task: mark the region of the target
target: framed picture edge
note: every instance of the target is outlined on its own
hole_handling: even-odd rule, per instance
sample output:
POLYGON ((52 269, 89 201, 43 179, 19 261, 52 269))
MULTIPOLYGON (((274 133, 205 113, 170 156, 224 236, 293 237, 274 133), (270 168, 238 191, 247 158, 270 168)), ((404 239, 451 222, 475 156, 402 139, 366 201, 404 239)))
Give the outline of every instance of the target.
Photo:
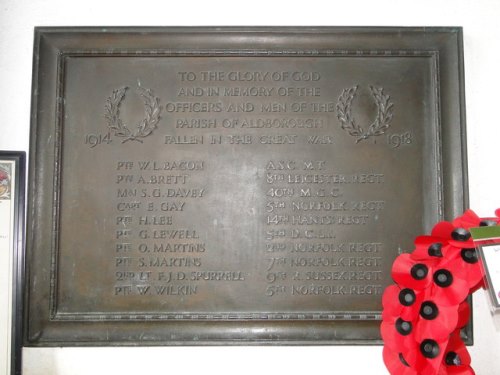
POLYGON ((14 163, 14 188, 11 195, 13 203, 13 217, 9 215, 9 221, 12 217, 13 222, 11 228, 11 239, 13 252, 12 257, 12 300, 11 315, 12 319, 10 344, 11 348, 10 353, 10 373, 14 375, 20 375, 22 371, 23 322, 24 276, 25 254, 25 219, 26 167, 26 151, 14 151, 0 150, 0 162, 7 161, 14 163))

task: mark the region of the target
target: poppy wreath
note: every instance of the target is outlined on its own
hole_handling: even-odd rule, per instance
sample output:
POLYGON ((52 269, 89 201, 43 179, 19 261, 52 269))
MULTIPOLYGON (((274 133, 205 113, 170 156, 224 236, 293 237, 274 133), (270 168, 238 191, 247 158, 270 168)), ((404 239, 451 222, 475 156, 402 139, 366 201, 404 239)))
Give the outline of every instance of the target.
POLYGON ((403 253, 395 259, 392 269, 392 277, 396 285, 389 286, 384 292, 382 302, 383 307, 381 329, 381 335, 384 342, 383 356, 384 362, 390 373, 394 375, 416 375, 475 374, 470 365, 471 358, 460 336, 460 330, 465 327, 470 317, 470 307, 466 299, 468 295, 485 286, 482 268, 469 229, 473 227, 500 225, 500 208, 495 211, 496 217, 488 218, 480 218, 472 210, 468 210, 461 216, 450 222, 443 221, 435 225, 430 235, 420 236, 415 239, 415 250, 411 253, 403 253))

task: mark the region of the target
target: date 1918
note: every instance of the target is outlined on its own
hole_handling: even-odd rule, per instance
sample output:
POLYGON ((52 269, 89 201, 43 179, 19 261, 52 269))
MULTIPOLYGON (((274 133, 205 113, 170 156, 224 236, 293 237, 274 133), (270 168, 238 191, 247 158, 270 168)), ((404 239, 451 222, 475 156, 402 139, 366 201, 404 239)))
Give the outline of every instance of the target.
POLYGON ((388 134, 387 136, 387 140, 388 144, 394 148, 399 148, 399 147, 412 144, 413 140, 413 134, 409 131, 399 134, 388 134))

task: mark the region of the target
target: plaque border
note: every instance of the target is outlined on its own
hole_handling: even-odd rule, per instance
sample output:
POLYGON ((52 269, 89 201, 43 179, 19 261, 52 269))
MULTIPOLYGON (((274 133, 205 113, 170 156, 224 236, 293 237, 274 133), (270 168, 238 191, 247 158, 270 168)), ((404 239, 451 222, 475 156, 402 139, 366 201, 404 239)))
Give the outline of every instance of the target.
MULTIPOLYGON (((381 343, 378 331, 379 312, 311 313, 267 313, 263 312, 237 315, 233 313, 207 314, 191 313, 159 315, 151 314, 77 314, 57 313, 57 279, 59 198, 62 134, 65 58, 75 56, 158 56, 285 56, 289 57, 314 56, 431 56, 434 60, 437 107, 436 139, 438 211, 440 220, 454 217, 468 207, 463 72, 463 45, 461 28, 297 27, 246 27, 100 28, 43 28, 35 28, 35 45, 32 108, 31 171, 29 222, 31 230, 28 240, 30 256, 34 256, 33 248, 40 237, 45 245, 50 241, 50 280, 44 279, 49 285, 49 292, 45 289, 38 301, 49 300, 49 306, 33 306, 27 290, 26 297, 27 310, 25 343, 30 346, 85 345, 125 345, 262 344, 368 344, 381 343), (65 338, 65 331, 86 323, 104 324, 119 327, 139 321, 156 326, 166 322, 169 328, 158 336, 153 334, 143 343, 125 340, 119 333, 112 338, 92 338, 85 334, 74 341, 65 338), (313 338, 296 330, 288 321, 318 329, 325 328, 330 332, 341 331, 340 338, 323 335, 313 338), (357 337, 348 332, 348 326, 370 323, 370 339, 357 337), (34 188, 48 170, 54 188, 43 196, 34 188), (298 38, 302 47, 274 48, 280 44, 262 41, 265 35, 289 42, 298 38), (204 39, 211 37, 212 48, 180 48, 186 41, 194 44, 194 35, 204 39), (47 223, 40 223, 40 211, 46 212, 52 202, 56 202, 52 211, 50 231, 47 223), (49 138, 53 151, 42 156, 41 139, 49 138), (278 332, 274 336, 286 335, 288 339, 273 338, 273 334, 263 335, 254 333, 261 329, 278 332), (200 326, 206 335, 202 339, 190 332, 200 326), (243 337, 234 332, 239 322, 246 327, 243 337), (216 322, 224 334, 217 333, 215 327, 206 328, 206 322, 216 322), (37 129, 51 129, 47 122, 56 124, 53 132, 37 133, 37 129), (56 110, 48 115, 38 110, 48 105, 56 110), (172 39, 168 48, 157 45, 166 37, 172 39), (388 37, 380 41, 373 38, 371 32, 388 37), (29 318, 39 312, 43 314, 32 323, 29 318), (318 48, 311 48, 307 42, 313 38, 318 48), (179 332, 186 324, 191 326, 184 333, 179 332), (446 154, 441 147, 443 142, 447 143, 446 154), (47 242, 46 233, 51 233, 51 239, 47 242), (241 39, 247 48, 241 48, 241 39), (452 132, 457 125, 458 133, 452 132), (426 38, 420 38, 425 32, 426 38)), ((472 343, 472 327, 465 332, 468 343, 472 343)), ((36 258, 34 270, 43 260, 36 258)), ((429 228, 434 223, 424 223, 429 228)))
MULTIPOLYGON (((253 51, 237 50, 205 50, 199 49, 187 50, 129 50, 125 49, 111 51, 90 49, 77 51, 67 50, 61 51, 58 57, 57 86, 57 97, 62 99, 57 102, 56 115, 56 128, 54 172, 54 201, 60 203, 62 173, 61 169, 63 137, 64 111, 63 105, 65 94, 64 79, 66 75, 66 59, 73 57, 91 58, 96 57, 152 57, 156 58, 173 57, 191 57, 195 56, 212 57, 216 56, 227 57, 304 57, 358 57, 362 58, 371 57, 397 57, 428 57, 432 59, 433 79, 434 90, 439 87, 438 61, 439 57, 438 51, 432 50, 323 50, 257 50, 253 51)), ((53 218, 50 281, 51 288, 50 297, 50 316, 52 321, 132 321, 145 320, 149 321, 182 320, 218 321, 225 320, 337 320, 381 320, 381 313, 377 311, 334 311, 321 313, 317 312, 281 312, 237 313, 229 312, 207 313, 200 312, 166 313, 137 312, 133 313, 58 313, 57 300, 58 269, 60 222, 60 205, 56 203, 52 214, 53 218)), ((435 159, 436 163, 433 177, 437 182, 435 192, 437 199, 437 210, 439 218, 443 218, 443 199, 442 172, 439 167, 441 162, 440 107, 437 101, 436 106, 436 122, 431 125, 436 140, 435 159)))

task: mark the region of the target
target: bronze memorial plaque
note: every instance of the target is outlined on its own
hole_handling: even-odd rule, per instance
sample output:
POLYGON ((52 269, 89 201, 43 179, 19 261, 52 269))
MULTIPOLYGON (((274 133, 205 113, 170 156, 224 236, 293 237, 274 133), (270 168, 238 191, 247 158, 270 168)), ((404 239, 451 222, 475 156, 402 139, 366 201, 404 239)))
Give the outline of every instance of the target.
POLYGON ((413 250, 413 237, 428 231, 436 221, 458 215, 468 203, 466 189, 462 37, 461 28, 38 28, 35 39, 27 262, 26 345, 333 344, 378 343, 382 292, 391 282, 390 272, 393 260, 401 252, 413 250))

